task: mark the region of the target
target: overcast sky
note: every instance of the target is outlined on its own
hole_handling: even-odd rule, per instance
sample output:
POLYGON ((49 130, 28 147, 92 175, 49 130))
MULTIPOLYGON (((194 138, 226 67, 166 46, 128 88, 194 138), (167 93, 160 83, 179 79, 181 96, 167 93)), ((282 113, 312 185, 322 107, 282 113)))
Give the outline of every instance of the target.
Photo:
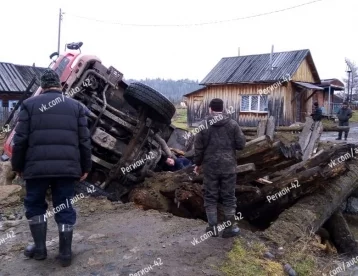
POLYGON ((165 78, 180 79, 187 78, 201 81, 222 57, 237 56, 239 47, 242 55, 269 53, 273 43, 275 51, 286 51, 304 49, 310 49, 319 74, 321 78, 345 78, 345 56, 358 62, 357 31, 357 20, 358 0, 323 0, 312 4, 281 12, 242 20, 233 20, 227 23, 179 27, 146 27, 124 26, 116 23, 144 25, 182 25, 211 22, 246 17, 283 9, 309 2, 310 0, 185 0, 178 1, 170 0, 90 1, 75 0, 12 0, 0 2, 0 61, 26 65, 48 66, 50 53, 57 51, 58 19, 59 7, 64 11, 62 24, 61 47, 63 52, 65 43, 76 41, 83 41, 82 52, 98 56, 106 66, 113 66, 123 73, 125 78, 165 78), (79 18, 78 16, 99 20, 98 21, 79 18))

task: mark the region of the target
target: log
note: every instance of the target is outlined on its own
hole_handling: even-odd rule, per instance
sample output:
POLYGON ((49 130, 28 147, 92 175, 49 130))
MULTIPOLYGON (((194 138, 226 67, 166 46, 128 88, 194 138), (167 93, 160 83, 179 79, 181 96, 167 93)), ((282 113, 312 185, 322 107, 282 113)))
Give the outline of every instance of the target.
POLYGON ((346 164, 350 170, 343 175, 333 180, 331 180, 324 187, 324 189, 319 189, 314 193, 302 198, 293 206, 282 213, 280 215, 276 221, 264 232, 264 236, 276 243, 280 245, 284 245, 287 243, 293 242, 311 232, 316 232, 331 216, 340 206, 345 199, 356 189, 358 188, 358 160, 353 160, 350 164, 346 164))
POLYGON ((330 233, 330 237, 337 250, 338 254, 344 254, 355 257, 358 253, 358 247, 354 237, 350 230, 348 225, 341 211, 339 210, 332 215, 330 219, 326 222, 325 227, 328 231, 330 233))
MULTIPOLYGON (((300 132, 303 130, 303 126, 296 126, 292 127, 284 126, 279 126, 275 128, 276 133, 277 132, 300 132)), ((343 130, 348 130, 351 128, 348 126, 341 126, 334 125, 330 126, 324 126, 323 129, 324 132, 337 132, 340 130, 345 131, 343 130)), ((246 133, 256 133, 257 131, 257 127, 240 127, 243 132, 246 133)))

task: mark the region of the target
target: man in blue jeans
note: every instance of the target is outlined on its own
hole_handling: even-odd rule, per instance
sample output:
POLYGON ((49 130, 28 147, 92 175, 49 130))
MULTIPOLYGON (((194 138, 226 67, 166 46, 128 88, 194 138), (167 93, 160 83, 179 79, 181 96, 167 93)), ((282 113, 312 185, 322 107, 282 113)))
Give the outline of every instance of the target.
POLYGON ((76 221, 76 214, 71 204, 71 199, 74 195, 74 189, 76 181, 83 181, 87 176, 91 168, 91 148, 90 135, 87 125, 84 107, 77 101, 62 95, 59 77, 53 70, 47 69, 41 77, 41 86, 44 91, 41 95, 29 98, 23 102, 19 116, 19 120, 15 130, 12 163, 13 170, 26 180, 26 194, 25 201, 26 215, 35 245, 29 245, 24 252, 25 256, 41 261, 47 257, 46 243, 47 221, 47 215, 45 215, 48 205, 45 199, 47 188, 51 188, 54 208, 58 207, 55 214, 55 220, 58 224, 59 236, 59 258, 63 267, 71 265, 73 227, 76 221))

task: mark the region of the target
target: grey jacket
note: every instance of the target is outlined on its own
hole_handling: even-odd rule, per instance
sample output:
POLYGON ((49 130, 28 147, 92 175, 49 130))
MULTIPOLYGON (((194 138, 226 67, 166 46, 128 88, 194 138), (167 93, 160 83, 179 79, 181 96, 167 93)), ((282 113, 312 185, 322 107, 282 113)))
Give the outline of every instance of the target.
POLYGON ((339 121, 348 122, 348 121, 352 116, 352 110, 349 108, 340 108, 338 112, 337 111, 337 116, 339 120, 339 121))

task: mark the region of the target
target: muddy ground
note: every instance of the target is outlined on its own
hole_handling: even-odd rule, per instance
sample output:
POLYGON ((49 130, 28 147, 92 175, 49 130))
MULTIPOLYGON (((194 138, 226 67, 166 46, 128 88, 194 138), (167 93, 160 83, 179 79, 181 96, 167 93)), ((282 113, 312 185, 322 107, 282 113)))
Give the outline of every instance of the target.
MULTIPOLYGON (((104 199, 82 199, 76 203, 78 214, 77 225, 74 233, 73 252, 74 256, 72 266, 65 268, 60 267, 55 258, 58 250, 58 237, 56 225, 52 217, 49 221, 47 240, 48 244, 48 259, 43 261, 28 260, 23 255, 22 251, 27 242, 31 241, 31 235, 25 218, 14 222, 20 224, 12 228, 3 221, 3 231, 0 231, 0 237, 6 237, 6 233, 10 233, 10 238, 0 245, 0 276, 12 275, 21 276, 47 275, 62 276, 84 276, 93 275, 107 276, 130 275, 151 265, 154 267, 145 275, 181 276, 204 275, 220 275, 219 266, 232 246, 234 239, 210 238, 194 246, 191 242, 202 235, 206 224, 200 220, 193 220, 176 217, 170 214, 153 211, 143 211, 130 204, 112 203, 104 199), (158 265, 154 266, 154 261, 157 261, 158 265)), ((8 210, 20 217, 23 211, 21 205, 8 210)))

